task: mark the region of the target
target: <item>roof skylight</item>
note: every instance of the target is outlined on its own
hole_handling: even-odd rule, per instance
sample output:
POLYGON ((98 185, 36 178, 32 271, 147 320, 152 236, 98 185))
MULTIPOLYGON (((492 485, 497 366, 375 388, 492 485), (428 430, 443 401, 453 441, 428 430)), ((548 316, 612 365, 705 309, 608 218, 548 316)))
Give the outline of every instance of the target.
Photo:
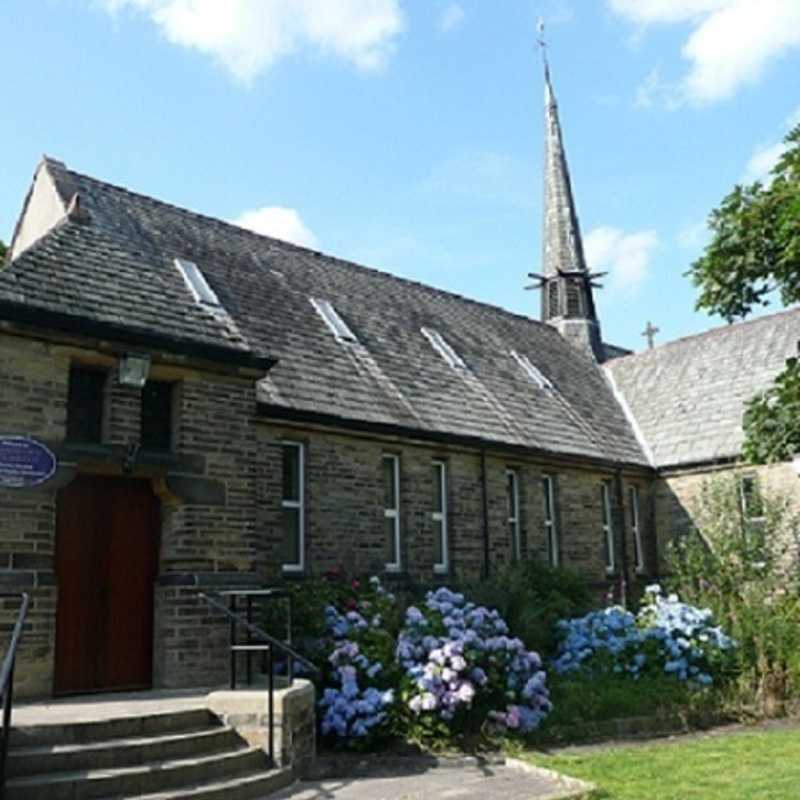
POLYGON ((456 368, 466 368, 465 363, 452 347, 439 332, 434 329, 423 327, 421 332, 428 340, 432 346, 451 367, 456 368))
POLYGON ((530 379, 542 389, 553 389, 552 384, 528 358, 527 356, 518 353, 514 350, 510 350, 510 355, 524 371, 530 379))
POLYGON ((208 283, 203 273, 198 266, 194 262, 177 258, 174 261, 176 267, 182 276, 187 286, 198 303, 217 308, 221 306, 219 299, 208 283))
POLYGON ((310 297, 310 301, 317 312, 333 333, 337 340, 349 342, 356 342, 357 340, 355 336, 343 320, 329 301, 310 297))

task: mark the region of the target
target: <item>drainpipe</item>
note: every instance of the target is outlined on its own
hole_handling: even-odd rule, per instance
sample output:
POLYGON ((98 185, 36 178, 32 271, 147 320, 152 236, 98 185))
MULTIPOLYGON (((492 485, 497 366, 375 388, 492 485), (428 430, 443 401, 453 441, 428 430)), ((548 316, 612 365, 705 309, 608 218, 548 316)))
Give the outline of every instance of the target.
POLYGON ((643 550, 645 554, 645 565, 650 567, 650 574, 659 582, 661 575, 660 549, 659 544, 657 527, 657 516, 656 512, 658 487, 656 478, 650 486, 649 495, 649 534, 650 551, 645 546, 645 542, 643 542, 643 550), (648 565, 648 556, 651 561, 648 565))
POLYGON ((627 546, 627 536, 625 520, 623 484, 622 477, 622 470, 618 468, 615 472, 615 482, 619 527, 621 534, 621 560, 622 564, 621 579, 620 601, 622 606, 627 608, 627 598, 629 582, 629 570, 627 546))
POLYGON ((486 453, 485 448, 481 448, 480 454, 481 458, 482 509, 482 528, 484 557, 482 575, 484 579, 488 578, 490 573, 490 552, 489 531, 488 508, 488 492, 486 462, 486 453))

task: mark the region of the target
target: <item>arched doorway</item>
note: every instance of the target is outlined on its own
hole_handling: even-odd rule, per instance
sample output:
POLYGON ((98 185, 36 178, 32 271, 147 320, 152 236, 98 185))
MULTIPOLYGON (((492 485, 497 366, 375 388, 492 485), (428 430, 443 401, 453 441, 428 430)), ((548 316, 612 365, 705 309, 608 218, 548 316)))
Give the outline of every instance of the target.
POLYGON ((157 577, 160 527, 160 502, 153 492, 150 481, 82 475, 59 492, 57 504, 56 571, 58 590, 54 692, 58 694, 81 692, 149 688, 152 683, 154 581, 157 577))

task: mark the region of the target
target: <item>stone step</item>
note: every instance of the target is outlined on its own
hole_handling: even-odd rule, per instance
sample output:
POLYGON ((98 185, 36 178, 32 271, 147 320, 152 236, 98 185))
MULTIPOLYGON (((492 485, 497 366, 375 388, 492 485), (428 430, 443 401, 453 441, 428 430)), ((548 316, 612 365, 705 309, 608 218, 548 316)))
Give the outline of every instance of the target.
POLYGON ((132 715, 69 723, 60 723, 31 726, 11 726, 10 747, 27 747, 63 744, 81 744, 142 736, 175 733, 193 730, 220 723, 206 708, 197 708, 149 714, 138 716, 132 715))
POLYGON ((234 777, 249 773, 266 772, 268 767, 267 757, 259 748, 245 747, 236 750, 190 758, 158 761, 134 766, 104 769, 91 769, 14 778, 7 781, 6 800, 84 800, 105 797, 130 797, 168 791, 234 777))
POLYGON ((43 775, 55 772, 67 772, 141 765, 151 761, 177 759, 219 752, 240 747, 242 742, 232 729, 221 726, 208 726, 201 729, 137 737, 110 739, 106 741, 77 744, 43 745, 10 749, 8 753, 7 770, 8 777, 20 777, 32 775, 43 775))
MULTIPOLYGON (((126 800, 206 800, 262 800, 271 794, 290 785, 295 780, 290 766, 285 768, 259 771, 227 779, 203 783, 155 793, 126 798, 126 800)), ((103 800, 113 800, 109 797, 103 800)))

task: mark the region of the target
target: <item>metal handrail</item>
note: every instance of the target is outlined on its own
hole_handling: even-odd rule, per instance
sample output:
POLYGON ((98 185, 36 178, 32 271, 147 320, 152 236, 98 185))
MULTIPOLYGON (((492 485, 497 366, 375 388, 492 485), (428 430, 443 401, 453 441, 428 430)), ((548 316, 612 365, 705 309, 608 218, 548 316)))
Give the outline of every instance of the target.
POLYGON ((266 633, 263 629, 251 622, 241 615, 233 612, 220 601, 208 593, 200 591, 199 596, 204 599, 214 608, 224 614, 230 619, 241 625, 251 634, 263 640, 288 656, 302 664, 314 676, 320 675, 320 669, 313 663, 288 644, 266 633))
POLYGON ((234 612, 236 595, 260 594, 265 597, 270 595, 268 591, 256 592, 250 589, 240 592, 232 591, 223 593, 231 599, 232 607, 228 609, 218 597, 222 597, 222 593, 215 593, 217 597, 205 592, 200 592, 199 597, 205 600, 211 607, 225 615, 230 621, 231 630, 229 647, 231 660, 231 689, 236 689, 236 657, 241 652, 246 652, 247 658, 248 686, 251 677, 250 670, 250 657, 253 652, 261 651, 265 657, 267 680, 268 755, 271 764, 275 764, 274 751, 274 654, 275 650, 281 651, 287 655, 287 674, 290 685, 293 679, 293 661, 296 660, 302 664, 314 675, 320 675, 317 667, 288 644, 277 639, 253 623, 249 618, 252 609, 248 601, 247 617, 234 612), (236 625, 242 625, 248 633, 248 644, 239 646, 236 641, 236 625), (267 644, 251 644, 254 638, 267 644))
POLYGON ((0 599, 7 598, 20 598, 20 606, 12 634, 11 640, 0 671, 0 697, 3 705, 2 718, 2 733, 0 737, 0 800, 4 800, 6 784, 6 764, 10 731, 13 697, 13 687, 14 671, 18 646, 21 638, 29 604, 29 595, 24 592, 17 593, 0 593, 0 599))

